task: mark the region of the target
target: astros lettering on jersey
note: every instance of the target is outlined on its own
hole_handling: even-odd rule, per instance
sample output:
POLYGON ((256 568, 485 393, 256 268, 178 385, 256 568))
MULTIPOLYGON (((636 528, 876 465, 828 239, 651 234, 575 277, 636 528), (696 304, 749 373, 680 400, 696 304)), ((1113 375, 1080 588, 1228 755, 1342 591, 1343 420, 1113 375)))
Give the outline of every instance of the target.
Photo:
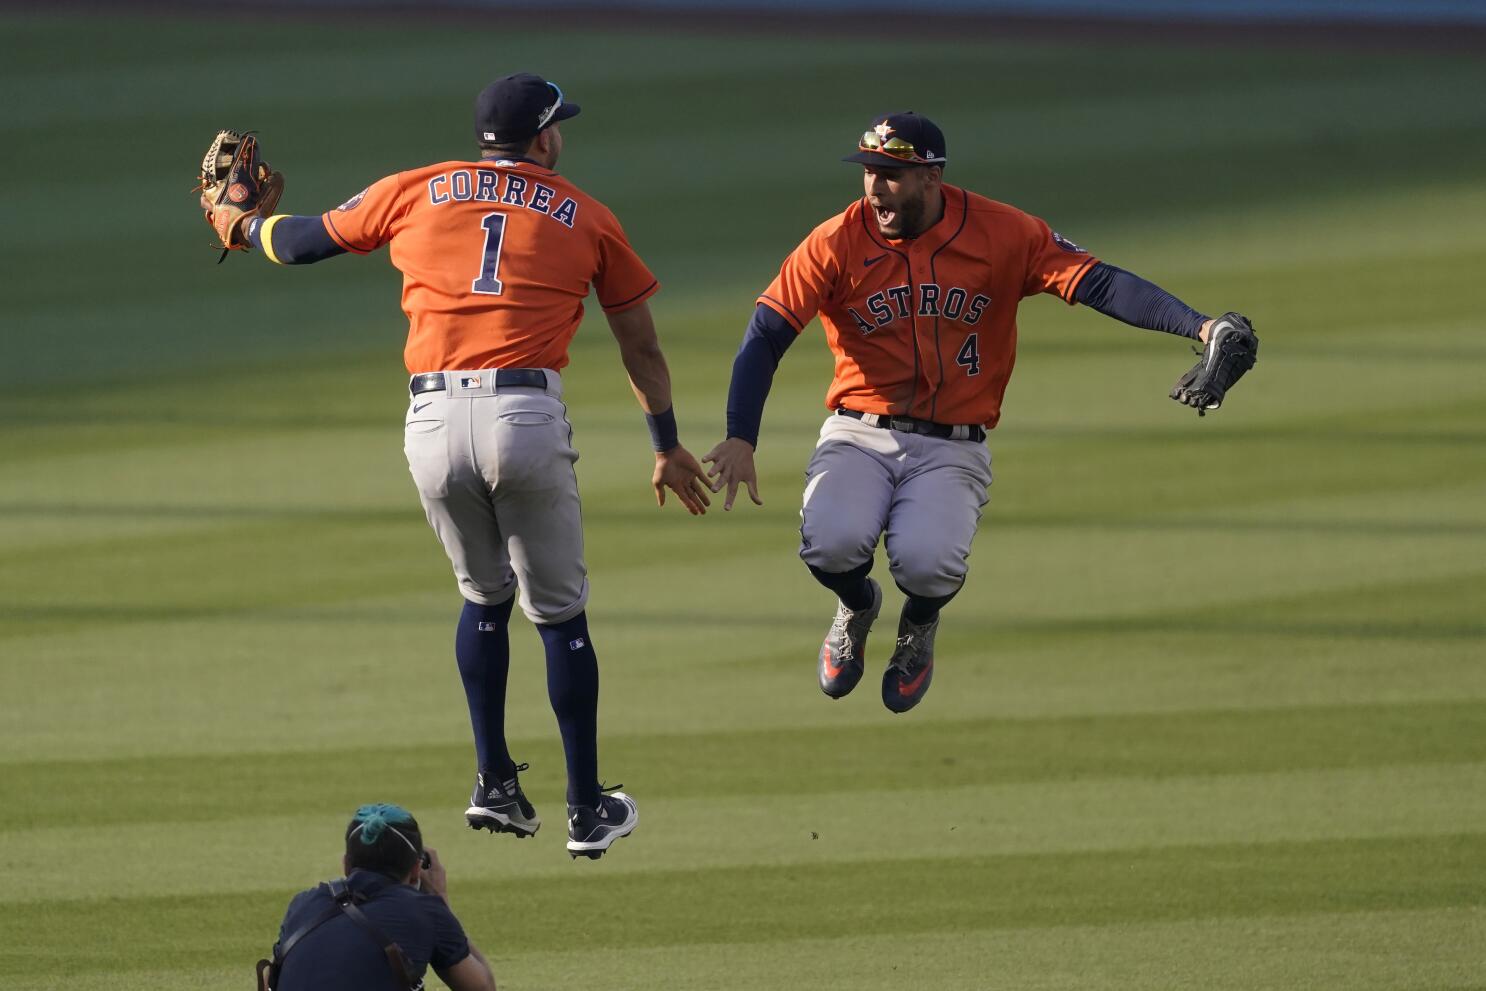
POLYGON ((1053 232, 1046 223, 1009 205, 945 184, 943 218, 915 239, 885 239, 862 199, 815 229, 786 259, 778 276, 757 300, 781 314, 799 333, 818 312, 835 359, 834 377, 825 404, 870 413, 910 416, 942 423, 995 426, 1015 358, 1017 306, 1020 298, 1052 292, 1072 305, 1077 284, 1098 259, 1053 232))
POLYGON ((362 255, 390 242, 391 263, 403 273, 402 307, 410 322, 404 357, 409 372, 500 367, 563 369, 568 363, 568 347, 580 324, 590 283, 606 313, 638 305, 659 290, 659 282, 632 248, 613 212, 558 174, 530 161, 493 160, 436 164, 386 177, 322 217, 331 239, 347 250, 362 255))

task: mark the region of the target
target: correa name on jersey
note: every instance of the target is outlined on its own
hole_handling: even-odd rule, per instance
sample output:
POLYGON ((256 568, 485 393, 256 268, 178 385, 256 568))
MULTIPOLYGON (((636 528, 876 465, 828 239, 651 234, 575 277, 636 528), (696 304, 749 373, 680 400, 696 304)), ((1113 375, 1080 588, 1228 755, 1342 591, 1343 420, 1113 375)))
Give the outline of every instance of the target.
POLYGON ((918 284, 918 304, 915 312, 912 305, 913 287, 905 284, 878 291, 867 298, 864 308, 873 319, 869 321, 855 306, 847 306, 846 310, 864 335, 871 333, 896 319, 907 320, 914 316, 931 317, 942 317, 959 320, 968 325, 974 325, 979 322, 992 299, 981 292, 971 296, 968 291, 959 287, 950 287, 946 290, 934 283, 918 284))
POLYGON ((543 214, 571 229, 575 222, 578 205, 572 198, 566 197, 553 209, 551 202, 558 192, 549 186, 520 175, 506 174, 487 168, 455 170, 435 176, 427 182, 429 203, 436 206, 454 202, 472 201, 509 204, 543 214))

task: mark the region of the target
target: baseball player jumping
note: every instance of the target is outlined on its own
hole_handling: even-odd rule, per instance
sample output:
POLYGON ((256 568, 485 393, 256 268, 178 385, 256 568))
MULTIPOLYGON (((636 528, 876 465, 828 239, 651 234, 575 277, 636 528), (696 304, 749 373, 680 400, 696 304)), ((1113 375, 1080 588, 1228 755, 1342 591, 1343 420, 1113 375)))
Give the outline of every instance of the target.
POLYGON ((1254 363, 1258 344, 1248 320, 1233 312, 1211 320, 1154 285, 1096 258, 1027 213, 942 182, 947 150, 941 129, 923 115, 906 111, 876 117, 846 161, 862 164, 865 195, 816 229, 786 258, 778 276, 760 297, 734 364, 727 406, 727 438, 706 456, 714 492, 726 487, 725 509, 731 508, 740 484, 760 503, 753 457, 766 398, 780 358, 817 313, 836 361, 827 398, 828 416, 808 468, 802 511, 800 555, 815 578, 838 596, 838 607, 818 655, 819 687, 833 699, 849 694, 863 676, 868 635, 882 607, 882 590, 870 575, 879 537, 884 537, 890 572, 906 597, 881 687, 882 702, 891 712, 907 712, 923 698, 931 683, 940 611, 963 587, 970 548, 992 476, 985 432, 995 426, 1015 358, 1017 304, 1025 297, 1048 292, 1134 325, 1204 342, 1205 356, 1179 382, 1171 397, 1203 412, 1219 407, 1225 391, 1254 363))
POLYGON ((258 162, 254 139, 231 133, 232 155, 215 143, 203 165, 206 214, 227 248, 258 247, 274 263, 301 264, 390 245, 391 261, 403 274, 402 304, 410 324, 404 359, 411 374, 404 451, 429 521, 444 546, 465 602, 457 627, 455 653, 472 721, 478 771, 466 818, 472 827, 530 837, 541 821, 524 794, 505 739, 504 717, 509 655, 507 625, 516 596, 545 646, 548 688, 567 756, 568 852, 596 859, 639 823, 633 799, 600 786, 597 763, 598 666, 584 611, 588 597, 574 451, 560 377, 591 286, 606 315, 635 393, 646 415, 656 453, 652 485, 660 505, 670 489, 692 514, 703 514, 709 502, 703 468, 678 440, 668 370, 646 302, 659 286, 610 211, 554 170, 564 143, 559 124, 580 112, 554 83, 524 72, 497 80, 479 94, 474 115, 479 160, 442 162, 388 176, 322 216, 265 215, 276 202, 283 179, 258 162))

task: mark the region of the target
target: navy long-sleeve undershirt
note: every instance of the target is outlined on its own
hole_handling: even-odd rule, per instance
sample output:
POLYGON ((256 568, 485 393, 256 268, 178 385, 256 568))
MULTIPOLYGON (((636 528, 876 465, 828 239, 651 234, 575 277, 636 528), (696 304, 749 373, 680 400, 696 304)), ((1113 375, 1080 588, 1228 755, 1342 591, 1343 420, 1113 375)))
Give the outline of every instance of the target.
POLYGON ((1086 273, 1075 290, 1075 301, 1116 319, 1141 328, 1166 332, 1197 340, 1202 325, 1208 318, 1155 285, 1115 266, 1098 262, 1086 273))
POLYGON ((772 378, 784 353, 798 336, 793 327, 777 312, 761 302, 756 307, 734 361, 727 403, 727 436, 743 439, 756 448, 765 403, 772 384, 772 378))
MULTIPOLYGON (((346 249, 337 244, 326 230, 322 218, 315 216, 283 215, 272 228, 272 250, 269 255, 282 264, 296 264, 311 263, 333 256, 346 253, 346 249)), ((254 218, 246 226, 246 237, 256 247, 263 248, 261 233, 267 221, 254 218)))

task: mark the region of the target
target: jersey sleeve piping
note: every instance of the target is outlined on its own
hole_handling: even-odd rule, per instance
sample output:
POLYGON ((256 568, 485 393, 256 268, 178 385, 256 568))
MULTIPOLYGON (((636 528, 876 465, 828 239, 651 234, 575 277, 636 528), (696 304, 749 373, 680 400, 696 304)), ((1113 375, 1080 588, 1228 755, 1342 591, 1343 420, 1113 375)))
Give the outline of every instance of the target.
POLYGON ((797 334, 803 331, 804 324, 791 310, 782 303, 767 295, 761 294, 758 298, 758 302, 765 304, 775 311, 788 322, 797 334))
POLYGON ((1068 283, 1065 292, 1060 295, 1069 305, 1074 305, 1076 301, 1076 291, 1079 284, 1097 262, 1096 258, 1090 256, 1071 278, 1068 283))
POLYGON ((654 279, 644 290, 625 300, 616 303, 606 304, 600 301, 601 308, 606 312, 611 313, 618 312, 637 305, 659 290, 659 281, 654 279))
POLYGON ((350 252, 363 255, 369 254, 370 249, 364 249, 356 246, 343 237, 335 227, 328 212, 322 216, 327 232, 336 243, 350 252))

